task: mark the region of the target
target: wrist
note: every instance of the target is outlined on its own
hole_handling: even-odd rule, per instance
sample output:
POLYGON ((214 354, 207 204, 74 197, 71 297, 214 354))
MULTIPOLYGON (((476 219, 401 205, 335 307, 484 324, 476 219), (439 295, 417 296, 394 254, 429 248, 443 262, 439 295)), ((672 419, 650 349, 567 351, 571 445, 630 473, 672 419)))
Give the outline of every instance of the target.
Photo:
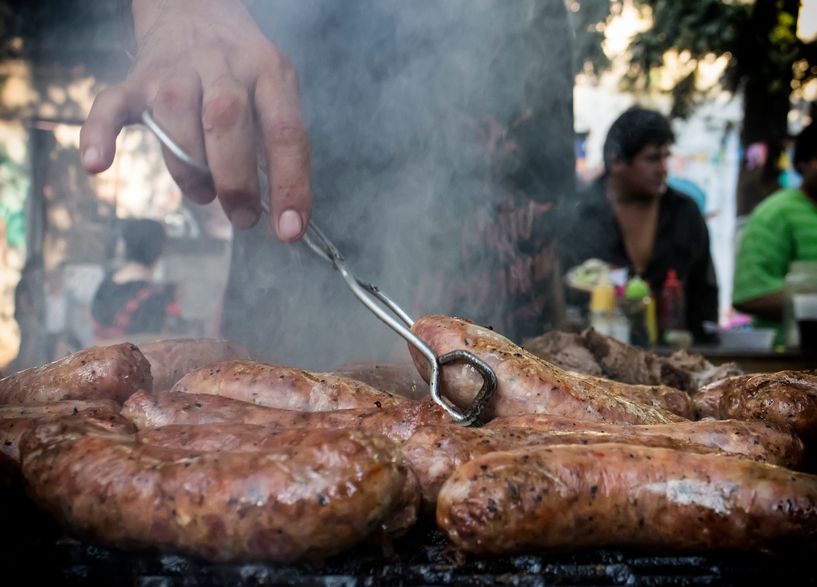
POLYGON ((140 46, 142 41, 155 26, 160 19, 162 13, 166 8, 167 0, 132 0, 131 8, 133 19, 133 29, 135 39, 140 46))
POLYGON ((137 44, 141 46, 144 40, 158 27, 165 21, 180 21, 198 20, 214 23, 222 23, 230 20, 233 15, 247 12, 247 2, 240 0, 132 0, 133 29, 137 44))

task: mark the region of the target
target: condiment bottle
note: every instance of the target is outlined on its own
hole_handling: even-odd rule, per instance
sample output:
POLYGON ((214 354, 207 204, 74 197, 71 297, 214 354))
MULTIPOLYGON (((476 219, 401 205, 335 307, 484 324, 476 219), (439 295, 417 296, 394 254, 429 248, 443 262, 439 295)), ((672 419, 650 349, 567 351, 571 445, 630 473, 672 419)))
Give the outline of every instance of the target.
POLYGON ((643 347, 647 347, 650 342, 647 324, 647 312, 650 299, 650 290, 648 284, 637 275, 628 281, 624 293, 625 306, 626 314, 630 324, 629 341, 631 344, 643 347))
POLYGON ((648 336, 649 344, 652 346, 656 345, 658 341, 658 335, 657 312, 655 298, 650 290, 646 309, 645 320, 648 336))
POLYGON ((685 303, 683 287, 674 268, 670 268, 662 288, 659 309, 659 324, 662 335, 666 340, 668 334, 674 331, 686 331, 685 310, 685 303))
POLYGON ((598 283, 593 290, 591 295, 590 310, 590 324, 598 333, 608 336, 613 336, 613 315, 615 308, 615 290, 613 285, 605 278, 598 283))

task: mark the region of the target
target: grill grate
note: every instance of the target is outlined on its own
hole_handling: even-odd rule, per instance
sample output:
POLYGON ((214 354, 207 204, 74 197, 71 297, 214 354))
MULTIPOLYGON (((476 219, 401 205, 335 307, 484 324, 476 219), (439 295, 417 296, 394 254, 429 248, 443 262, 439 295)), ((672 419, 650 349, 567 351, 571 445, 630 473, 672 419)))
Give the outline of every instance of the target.
POLYGON ((817 585, 817 573, 804 554, 718 553, 678 556, 656 556, 621 550, 595 550, 572 553, 555 553, 495 558, 467 556, 453 548, 437 528, 417 528, 393 544, 393 553, 385 554, 380 546, 365 545, 321 563, 290 565, 245 564, 210 564, 191 557, 147 552, 128 552, 105 548, 66 537, 40 512, 28 502, 19 499, 3 502, 0 526, 4 529, 0 543, 0 559, 5 577, 25 577, 19 584, 32 584, 37 578, 51 585, 87 585, 163 587, 201 587, 221 585, 253 586, 274 585, 349 587, 408 585, 443 585, 475 587, 501 585, 525 587, 548 585, 566 586, 605 585, 672 586, 773 584, 778 585, 817 585))

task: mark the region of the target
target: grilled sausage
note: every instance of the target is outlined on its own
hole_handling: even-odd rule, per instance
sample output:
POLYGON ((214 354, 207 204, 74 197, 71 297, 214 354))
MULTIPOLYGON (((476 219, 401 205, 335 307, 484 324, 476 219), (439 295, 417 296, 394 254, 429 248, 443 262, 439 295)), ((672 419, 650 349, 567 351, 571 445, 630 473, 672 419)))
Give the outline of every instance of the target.
POLYGON ((478 554, 511 554, 538 549, 625 546, 677 550, 704 549, 753 549, 795 540, 804 543, 817 537, 817 476, 793 472, 784 468, 736 457, 618 444, 602 444, 590 446, 566 445, 528 448, 488 454, 461 465, 445 483, 438 496, 437 522, 459 548, 478 554))
POLYGON ((121 404, 137 389, 152 389, 152 380, 149 363, 135 345, 127 343, 86 349, 51 363, 24 370, 0 380, 0 404, 42 403, 61 400, 113 399, 121 404))
POLYGON ((154 548, 185 553, 213 561, 266 561, 285 562, 326 557, 350 547, 376 531, 386 519, 402 506, 409 472, 395 443, 382 436, 355 431, 305 431, 298 440, 259 452, 203 452, 140 444, 134 435, 105 432, 66 416, 60 421, 35 427, 24 437, 21 447, 22 473, 33 499, 78 535, 113 546, 128 548, 154 548))
POLYGON ((746 420, 762 420, 790 428, 799 435, 809 440, 817 439, 817 375, 808 372, 788 371, 752 374, 730 377, 711 384, 702 389, 703 394, 720 394, 718 417, 746 420))
POLYGON ((692 419, 695 415, 694 405, 688 392, 663 385, 623 384, 612 380, 573 372, 569 372, 571 376, 583 379, 589 384, 606 390, 610 393, 624 397, 636 402, 654 407, 677 415, 685 419, 692 419))
POLYGON ((678 449, 701 453, 722 452, 715 448, 659 435, 648 436, 625 432, 567 431, 531 431, 518 428, 496 429, 498 430, 467 428, 451 425, 432 425, 419 428, 402 446, 403 455, 419 479, 424 509, 432 511, 436 504, 438 493, 443 484, 457 467, 477 457, 491 452, 504 451, 523 447, 562 444, 578 444, 583 445, 616 442, 620 443, 678 449))
POLYGON ((153 388, 158 391, 167 391, 186 374, 197 369, 212 364, 232 360, 250 360, 251 356, 247 348, 240 344, 226 340, 212 339, 168 339, 139 344, 139 348, 150 363, 153 380, 153 388))
MULTIPOLYGON (((284 446, 297 446, 315 432, 310 428, 293 428, 281 429, 237 423, 219 423, 205 426, 195 425, 173 425, 142 431, 137 434, 137 441, 141 444, 200 452, 273 452, 284 446)), ((420 499, 419 483, 415 475, 410 471, 406 476, 406 483, 393 513, 384 520, 379 533, 391 536, 402 534, 416 522, 418 506, 420 499)))
POLYGON ((729 453, 739 454, 758 461, 790 467, 796 467, 803 463, 804 445, 800 438, 792 433, 764 423, 733 420, 709 420, 647 425, 622 425, 594 423, 556 416, 537 414, 514 417, 498 418, 485 425, 490 429, 520 429, 550 432, 595 432, 634 435, 643 438, 655 436, 667 437, 682 441, 713 447, 729 453))
POLYGON ((429 395, 428 384, 421 378, 413 364, 389 364, 367 363, 357 363, 342 366, 332 370, 331 374, 363 382, 376 389, 415 400, 421 400, 429 395))
POLYGON ((134 422, 138 429, 153 428, 175 424, 241 423, 274 427, 304 427, 326 429, 350 428, 380 433, 397 440, 404 440, 410 437, 416 428, 423 425, 451 422, 446 413, 429 399, 418 402, 409 401, 397 406, 370 409, 366 408, 348 409, 325 412, 304 412, 263 407, 233 399, 202 394, 169 393, 151 394, 140 391, 131 396, 122 408, 122 415, 134 422))
POLYGON ((19 445, 22 435, 33 426, 71 414, 87 417, 109 422, 113 427, 118 425, 132 427, 130 423, 119 416, 119 406, 116 402, 109 400, 65 400, 46 404, 18 406, 0 406, 0 452, 4 453, 15 461, 19 462, 19 445))
POLYGON ((364 383, 325 373, 312 373, 295 368, 250 361, 229 361, 198 369, 186 375, 171 390, 175 392, 207 394, 231 398, 267 407, 303 411, 325 411, 352 408, 366 408, 385 407, 404 403, 408 400, 372 388, 364 383))
POLYGON ((718 382, 703 387, 693 394, 692 398, 694 409, 696 419, 711 418, 720 418, 720 402, 724 388, 719 386, 718 382))
MULTIPOLYGON (((499 334, 465 320, 444 316, 423 316, 411 328, 438 356, 460 348, 472 352, 492 367, 498 379, 498 385, 493 397, 482 412, 485 418, 533 413, 546 413, 593 421, 617 423, 651 424, 681 421, 681 417, 664 410, 630 400, 617 391, 628 385, 614 382, 602 385, 587 376, 582 376, 565 371, 531 354, 499 334)), ((447 397, 458 403, 468 404, 482 384, 482 379, 470 365, 451 363, 442 368, 442 388, 447 397)), ((410 345, 412 356, 419 371, 428 381, 428 366, 425 358, 410 345)))
POLYGON ((120 405, 112 400, 59 400, 46 403, 16 404, 0 406, 0 419, 19 418, 32 419, 49 416, 54 417, 75 414, 81 411, 98 410, 116 413, 120 412, 120 405))

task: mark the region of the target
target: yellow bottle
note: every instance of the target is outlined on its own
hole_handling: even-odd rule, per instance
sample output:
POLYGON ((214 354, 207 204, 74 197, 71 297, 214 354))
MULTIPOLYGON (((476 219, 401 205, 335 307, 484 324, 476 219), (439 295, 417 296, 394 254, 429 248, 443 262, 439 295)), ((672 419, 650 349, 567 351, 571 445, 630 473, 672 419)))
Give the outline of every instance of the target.
POLYGON ((598 285, 592 290, 590 305, 590 322, 592 327, 601 334, 608 336, 612 336, 613 332, 613 316, 616 304, 615 290, 614 286, 605 279, 602 279, 598 285))
POLYGON ((646 309, 646 327, 650 345, 652 346, 656 344, 658 340, 657 313, 655 300, 653 295, 649 294, 646 309))

